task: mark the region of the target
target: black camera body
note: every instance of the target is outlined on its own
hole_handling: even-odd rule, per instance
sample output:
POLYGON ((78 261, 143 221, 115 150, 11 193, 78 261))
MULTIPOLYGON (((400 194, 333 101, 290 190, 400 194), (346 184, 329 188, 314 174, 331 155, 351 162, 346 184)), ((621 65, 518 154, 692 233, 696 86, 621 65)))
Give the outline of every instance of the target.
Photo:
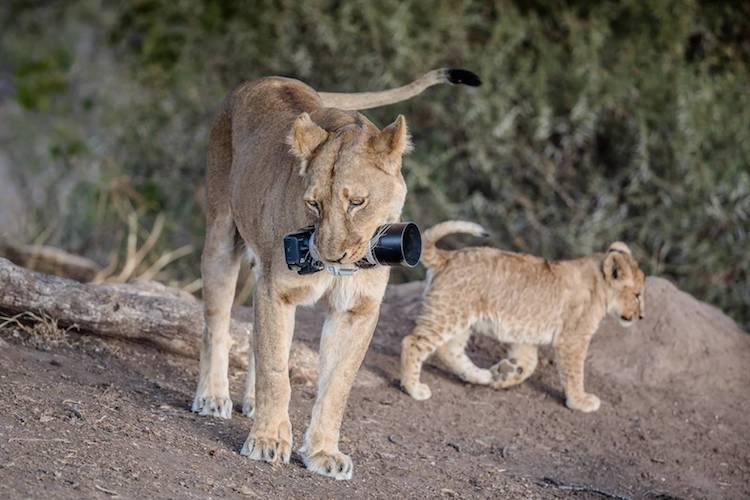
POLYGON ((422 248, 421 233, 417 225, 411 222, 387 224, 379 227, 369 243, 368 252, 364 258, 356 263, 353 269, 342 268, 335 266, 327 266, 318 259, 314 244, 314 226, 309 226, 284 236, 283 240, 286 263, 290 270, 296 270, 298 274, 303 275, 315 273, 325 269, 336 275, 345 275, 354 273, 357 268, 364 269, 374 267, 378 265, 414 267, 418 264, 422 248))
POLYGON ((311 251, 311 242, 314 231, 314 226, 308 226, 297 231, 286 235, 283 237, 285 257, 287 265, 290 270, 297 270, 298 274, 303 275, 315 273, 324 269, 323 263, 315 259, 311 251))

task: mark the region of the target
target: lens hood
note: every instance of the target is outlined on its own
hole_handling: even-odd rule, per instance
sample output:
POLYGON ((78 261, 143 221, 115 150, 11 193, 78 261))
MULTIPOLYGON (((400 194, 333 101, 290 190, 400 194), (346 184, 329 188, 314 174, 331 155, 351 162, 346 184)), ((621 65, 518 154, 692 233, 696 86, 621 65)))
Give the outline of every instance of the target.
POLYGON ((422 245, 421 238, 421 233, 417 225, 411 221, 402 223, 396 223, 380 226, 371 240, 369 250, 365 258, 356 264, 360 267, 371 267, 377 265, 414 267, 418 264, 421 254, 422 245))

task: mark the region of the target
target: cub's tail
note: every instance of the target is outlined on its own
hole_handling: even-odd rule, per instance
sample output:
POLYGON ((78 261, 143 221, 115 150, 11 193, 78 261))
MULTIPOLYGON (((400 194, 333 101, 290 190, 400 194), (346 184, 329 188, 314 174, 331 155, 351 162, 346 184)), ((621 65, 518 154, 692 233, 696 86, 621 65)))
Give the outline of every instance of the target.
POLYGON ((318 92, 324 106, 346 110, 361 110, 383 106, 410 99, 432 86, 445 83, 456 84, 462 84, 475 87, 481 85, 481 80, 475 73, 462 69, 451 69, 444 68, 431 71, 409 84, 393 89, 377 92, 345 93, 338 93, 318 92))
POLYGON ((466 221, 447 221, 438 224, 425 231, 422 236, 422 249, 421 262, 428 268, 437 266, 444 262, 447 257, 448 251, 442 250, 436 247, 436 243, 445 236, 455 233, 461 233, 470 234, 477 237, 487 238, 489 234, 483 227, 478 224, 466 221))

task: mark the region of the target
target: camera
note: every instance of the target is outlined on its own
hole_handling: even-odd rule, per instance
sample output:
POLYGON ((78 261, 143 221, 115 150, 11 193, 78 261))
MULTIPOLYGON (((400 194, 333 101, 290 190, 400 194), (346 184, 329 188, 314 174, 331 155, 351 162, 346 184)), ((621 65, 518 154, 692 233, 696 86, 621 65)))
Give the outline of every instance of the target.
POLYGON ((379 227, 369 242, 368 251, 364 258, 355 263, 356 268, 343 268, 333 265, 327 265, 320 261, 314 244, 315 232, 314 226, 309 226, 288 234, 283 238, 285 258, 289 270, 296 270, 298 274, 304 275, 326 270, 335 275, 347 275, 352 274, 359 268, 370 268, 379 265, 414 267, 418 264, 422 248, 421 233, 417 225, 412 222, 386 224, 379 227))

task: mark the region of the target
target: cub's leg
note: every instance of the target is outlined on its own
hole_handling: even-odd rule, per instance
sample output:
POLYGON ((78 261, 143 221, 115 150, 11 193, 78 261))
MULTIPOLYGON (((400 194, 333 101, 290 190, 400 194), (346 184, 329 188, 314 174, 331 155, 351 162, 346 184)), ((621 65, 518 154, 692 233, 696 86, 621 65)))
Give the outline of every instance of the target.
MULTIPOLYGON (((354 299, 350 307, 342 310, 331 300, 330 310, 323 328, 320 345, 320 356, 318 390, 317 398, 313 409, 310 424, 305 434, 303 446, 299 450, 300 456, 308 469, 319 474, 337 479, 351 479, 353 468, 351 457, 340 452, 338 446, 341 425, 348 397, 357 372, 364 358, 377 322, 382 294, 378 297, 364 295, 354 299)), ((387 273, 381 287, 373 287, 384 291, 387 278, 387 273)))
POLYGON ((401 363, 401 387, 416 400, 425 400, 431 397, 431 392, 428 386, 420 381, 420 376, 423 364, 429 356, 433 354, 437 348, 441 346, 453 337, 454 332, 468 330, 470 325, 468 321, 463 321, 459 323, 454 319, 446 315, 433 314, 428 306, 425 306, 422 314, 417 320, 417 324, 412 334, 405 337, 402 342, 401 363))
POLYGON ((288 362, 294 326, 295 305, 290 304, 266 279, 261 278, 257 285, 254 300, 255 315, 254 332, 254 356, 257 373, 256 388, 256 411, 254 424, 240 452, 255 460, 288 463, 291 455, 292 441, 291 423, 288 414, 288 410, 291 392, 288 369, 288 362))
POLYGON ((236 230, 232 217, 228 213, 208 221, 206 238, 201 265, 205 306, 204 312, 205 322, 200 357, 200 371, 198 385, 192 407, 192 411, 203 415, 231 418, 232 404, 229 393, 228 374, 228 356, 231 343, 229 332, 230 316, 241 259, 235 240, 236 230))
POLYGON ((484 385, 489 385, 492 381, 492 374, 489 370, 480 368, 476 366, 466 353, 465 348, 468 341, 471 335, 471 329, 467 330, 456 335, 441 346, 437 348, 436 354, 449 370, 463 380, 470 383, 484 385))
POLYGON ((584 367, 589 343, 593 333, 577 336, 567 331, 560 335, 555 345, 556 356, 558 360, 559 370, 566 397, 566 407, 585 412, 595 412, 600 406, 600 399, 594 395, 586 393, 584 389, 584 367))
POLYGON ((515 343, 511 345, 507 358, 503 359, 490 368, 493 379, 492 387, 498 389, 505 389, 520 384, 533 374, 538 362, 538 349, 536 345, 515 343))

